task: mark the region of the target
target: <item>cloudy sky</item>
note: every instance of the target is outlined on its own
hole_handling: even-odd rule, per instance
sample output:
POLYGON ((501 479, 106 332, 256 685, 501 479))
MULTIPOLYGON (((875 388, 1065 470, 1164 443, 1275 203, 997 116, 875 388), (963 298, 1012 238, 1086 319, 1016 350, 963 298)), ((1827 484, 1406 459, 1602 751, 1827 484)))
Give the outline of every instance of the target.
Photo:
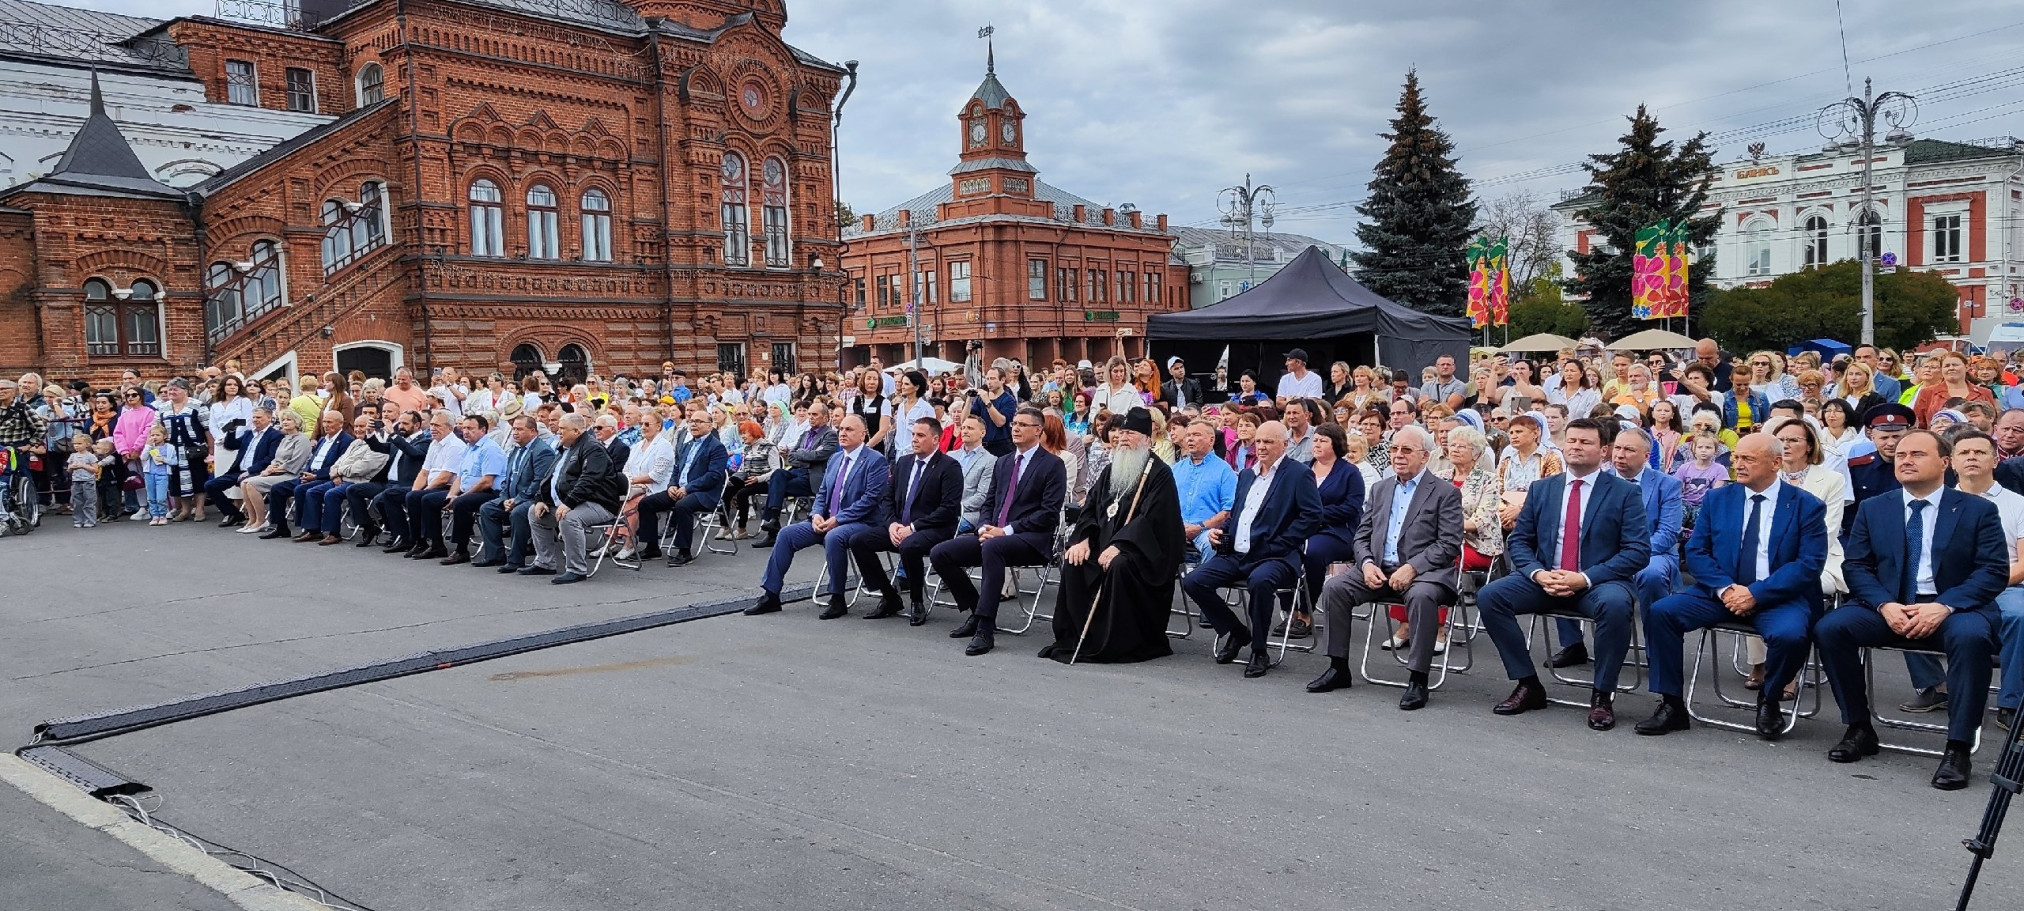
MULTIPOLYGON (((942 183, 958 152, 956 114, 984 73, 980 25, 995 25, 999 77, 1027 112, 1029 157, 1049 182, 1094 200, 1171 214, 1178 224, 1214 224, 1219 190, 1251 176, 1278 189, 1279 229, 1346 243, 1353 239, 1355 214, 1406 70, 1417 66, 1433 113, 1459 146, 1461 164, 1485 199, 1526 190, 1549 202, 1583 181, 1569 166, 1610 147, 1638 103, 1650 104, 1675 137, 1703 129, 1725 134, 1724 156, 1740 157, 1750 141, 1763 141, 1773 155, 1821 146, 1810 113, 1873 77, 1878 87, 1923 95, 1917 135, 1960 140, 2024 134, 2024 7, 2011 0, 1954 0, 1945 6, 1848 0, 1825 0, 1698 0, 1663 4, 1614 0, 1519 0, 1513 3, 1335 0, 789 0, 788 41, 830 60, 859 59, 862 81, 844 111, 842 196, 860 212, 880 210, 942 183)), ((72 5, 150 16, 213 13, 216 0, 66 0, 72 5)))

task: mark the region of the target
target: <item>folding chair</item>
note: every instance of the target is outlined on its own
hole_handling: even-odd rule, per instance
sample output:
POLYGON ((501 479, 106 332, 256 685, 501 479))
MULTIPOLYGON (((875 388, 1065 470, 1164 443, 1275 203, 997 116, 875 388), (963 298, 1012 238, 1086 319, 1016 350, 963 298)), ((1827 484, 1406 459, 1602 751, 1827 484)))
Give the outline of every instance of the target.
MULTIPOLYGON (((1291 599, 1298 599, 1304 604, 1306 588, 1304 572, 1296 572, 1293 585, 1276 588, 1273 594, 1273 613, 1265 620, 1269 624, 1276 622, 1282 613, 1286 615, 1287 623, 1280 633, 1276 645, 1268 632, 1267 649, 1274 653, 1270 666, 1277 667, 1284 663, 1286 652, 1290 650, 1312 653, 1314 649, 1312 633, 1308 642, 1296 645, 1291 643, 1291 599)), ((1248 621, 1248 587, 1240 584, 1222 587, 1219 592, 1225 603, 1234 614, 1248 621)))
POLYGON ((636 515, 636 508, 632 510, 621 509, 621 514, 609 522, 585 527, 586 549, 591 558, 590 577, 594 577, 608 559, 613 565, 639 572, 643 563, 636 553, 630 558, 620 558, 613 546, 617 541, 620 529, 625 527, 627 519, 636 515))
POLYGON ((1195 563, 1184 561, 1176 568, 1176 585, 1174 590, 1176 606, 1169 606, 1169 624, 1173 615, 1180 615, 1183 619, 1184 625, 1183 630, 1178 632, 1170 628, 1165 631, 1169 638, 1184 640, 1190 638, 1200 624, 1199 619, 1191 603, 1179 586, 1179 582, 1195 567, 1195 563))
MULTIPOLYGON (((1915 732, 1936 734, 1944 738, 1949 731, 1946 723, 1921 722, 1898 716, 1888 716, 1879 711, 1874 676, 1876 653, 1881 651, 1943 655, 1938 648, 1904 648, 1892 646, 1863 647, 1864 685, 1870 695, 1870 716, 1873 726, 1881 730, 1885 728, 1915 732)), ((1888 742, 1879 737, 1879 746, 1884 749, 1917 755, 1936 756, 1942 755, 1943 750, 1902 743, 1888 742)), ((1970 743, 1970 754, 1977 752, 1981 743, 1981 728, 1979 724, 1970 743)))
MULTIPOLYGON (((1463 572, 1458 563, 1456 571, 1456 604, 1442 607, 1441 625, 1448 626, 1450 633, 1447 647, 1430 667, 1428 689, 1438 690, 1450 674, 1466 672, 1473 666, 1473 632, 1457 637, 1457 630, 1469 626, 1475 610, 1475 593, 1481 584, 1467 585, 1469 577, 1486 575, 1482 572, 1463 572), (1463 660, 1458 664, 1454 659, 1459 653, 1463 660)), ((1374 684, 1402 688, 1410 684, 1408 679, 1384 677, 1372 673, 1371 661, 1376 639, 1386 622, 1401 620, 1406 609, 1402 602, 1370 602, 1366 611, 1352 613, 1353 618, 1370 622, 1358 673, 1366 680, 1374 684)), ((1403 648, 1389 652, 1394 667, 1405 667, 1409 659, 1403 648)))
MULTIPOLYGON (((1066 526, 1058 526, 1052 540, 1050 556, 1043 563, 1007 567, 1007 580, 1013 591, 1012 597, 1024 615, 1023 621, 1016 629, 999 625, 996 631, 1012 634, 1023 634, 1038 620, 1052 621, 1052 615, 1041 611, 1041 600, 1048 586, 1057 582, 1056 578, 1070 529, 1066 526), (1036 568, 1038 572, 1033 588, 1025 588, 1022 582, 1023 571, 1036 568)), ((928 610, 938 606, 955 607, 954 601, 941 601, 941 580, 938 576, 929 586, 925 601, 928 610)), ((965 571, 974 584, 980 584, 981 569, 973 567, 965 571)))
POLYGON ((723 486, 719 490, 719 503, 717 507, 699 518, 696 533, 698 539, 697 550, 729 556, 738 554, 738 541, 727 534, 732 522, 732 507, 728 493, 729 473, 727 472, 723 486))
MULTIPOLYGON (((1754 625, 1741 620, 1722 622, 1702 630, 1691 670, 1688 675, 1682 698, 1691 719, 1704 725, 1752 733, 1756 731, 1754 723, 1743 723, 1713 716, 1697 709, 1695 696, 1699 688, 1699 680, 1704 664, 1709 674, 1715 699, 1730 708, 1754 710, 1758 701, 1729 695, 1723 689, 1718 636, 1725 633, 1734 636, 1733 652, 1740 655, 1746 638, 1755 634, 1754 625), (1711 641, 1718 646, 1713 652, 1709 648, 1711 641)), ((1809 645, 1808 656, 1797 679, 1802 683, 1801 692, 1792 712, 1788 712, 1783 734, 1790 734, 1801 717, 1812 718, 1819 714, 1822 700, 1817 682, 1822 672, 1818 658, 1809 645), (1802 709, 1809 688, 1812 692, 1812 709, 1802 709)))
MULTIPOLYGON (((1526 638, 1529 651, 1534 640, 1544 640, 1549 656, 1557 650, 1553 635, 1554 624, 1545 622, 1551 619, 1565 619, 1574 621, 1582 626, 1593 639, 1596 624, 1594 620, 1571 610, 1541 612, 1532 615, 1526 638), (1541 635, 1542 624, 1547 631, 1541 635)), ((1645 665, 1629 657, 1643 646, 1643 635, 1637 612, 1633 611, 1631 630, 1631 651, 1626 653, 1624 669, 1628 671, 1629 682, 1619 681, 1615 689, 1618 694, 1634 693, 1644 688, 1645 665)), ((1593 692, 1593 680, 1571 678, 1561 668, 1548 668, 1551 678, 1559 684, 1593 692)), ((1550 689, 1546 695, 1549 702, 1579 708, 1589 708, 1589 701, 1555 697, 1550 689)))

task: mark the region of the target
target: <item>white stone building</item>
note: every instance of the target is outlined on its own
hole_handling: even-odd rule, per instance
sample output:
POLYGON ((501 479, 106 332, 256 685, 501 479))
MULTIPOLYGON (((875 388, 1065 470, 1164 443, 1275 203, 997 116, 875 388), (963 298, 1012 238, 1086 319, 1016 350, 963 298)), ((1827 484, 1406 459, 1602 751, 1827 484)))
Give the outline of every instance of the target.
POLYGON ((92 72, 97 71, 109 114, 155 179, 172 186, 186 187, 334 118, 316 112, 314 92, 305 97, 304 110, 288 111, 207 98, 205 86, 191 70, 183 51, 159 32, 149 36, 163 21, 19 0, 0 0, 0 189, 47 175, 88 116, 92 72))
MULTIPOLYGON (((1717 259, 1711 283, 1720 288, 1758 286, 1813 265, 1858 258, 1858 239, 1866 233, 1878 260, 1942 274, 1961 289, 1961 332, 1982 342, 2001 320, 2024 318, 2024 160, 2024 144, 2014 139, 1954 142, 1900 136, 1876 146, 1872 159, 1873 204, 1868 217, 1862 211, 1862 162, 1859 148, 1847 143, 1804 154, 1758 156, 1722 165, 1706 209, 1723 213, 1713 250, 1717 259)), ((1562 250, 1585 251, 1601 240, 1573 215, 1585 202, 1576 195, 1553 206, 1562 219, 1556 240, 1562 250)))

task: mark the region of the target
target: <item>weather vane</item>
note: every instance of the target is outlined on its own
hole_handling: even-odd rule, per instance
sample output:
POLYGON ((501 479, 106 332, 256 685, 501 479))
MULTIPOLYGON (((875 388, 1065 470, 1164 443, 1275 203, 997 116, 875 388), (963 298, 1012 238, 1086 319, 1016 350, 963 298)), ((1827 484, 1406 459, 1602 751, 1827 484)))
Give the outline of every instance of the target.
POLYGON ((991 38, 995 33, 995 27, 988 24, 978 30, 978 37, 987 41, 987 74, 995 74, 995 53, 991 38))

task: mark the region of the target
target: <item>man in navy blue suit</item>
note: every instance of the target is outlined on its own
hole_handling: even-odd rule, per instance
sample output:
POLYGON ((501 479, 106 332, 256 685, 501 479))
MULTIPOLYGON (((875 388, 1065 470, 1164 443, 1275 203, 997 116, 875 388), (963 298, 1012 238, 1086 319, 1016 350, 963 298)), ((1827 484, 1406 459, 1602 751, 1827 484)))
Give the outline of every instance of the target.
POLYGON ((310 458, 296 477, 276 484, 267 492, 267 504, 274 529, 259 537, 263 539, 288 539, 293 536, 288 527, 286 505, 295 496, 297 489, 329 481, 331 471, 337 460, 356 438, 345 429, 345 418, 339 411, 327 410, 320 415, 319 428, 322 435, 313 449, 310 458))
POLYGON ((901 613, 902 597, 877 555, 883 550, 899 554, 910 606, 909 623, 913 626, 925 625, 928 615, 923 599, 926 572, 925 559, 934 547, 954 537, 963 499, 963 471, 954 459, 937 451, 942 424, 933 417, 921 417, 910 428, 910 452, 895 463, 887 508, 890 523, 884 535, 860 535, 851 544, 865 588, 881 593, 880 605, 865 619, 884 619, 901 613))
MULTIPOLYGON (((1618 432, 1608 448, 1609 463, 1603 470, 1638 485, 1649 528, 1651 554, 1647 565, 1638 571, 1633 580, 1641 616, 1647 615, 1652 605, 1671 594, 1679 575, 1681 534, 1683 522, 1683 486, 1680 481, 1650 466, 1651 438, 1644 430, 1626 426, 1618 432)), ((1588 657, 1581 625, 1570 619, 1556 621, 1562 647, 1560 666, 1570 666, 1587 662, 1588 657)))
POLYGON ((1970 775, 1969 748, 1984 714, 2000 615, 1994 600, 2007 584, 2009 561, 1998 508, 1986 498, 1943 487, 1950 447, 1930 431, 1915 430, 1898 439, 1892 467, 1902 488, 1861 502, 1846 544, 1844 570, 1852 598, 1816 622, 1814 636, 1848 731, 1827 756, 1834 762, 1854 762, 1878 751, 1861 656, 1864 646, 1940 651, 1947 658, 1949 737, 1931 785, 1944 791, 1966 788, 1970 775))
POLYGON ((707 407, 699 402, 690 406, 687 414, 688 438, 676 456, 666 489, 643 497, 638 508, 640 541, 644 542, 640 559, 649 559, 660 556, 660 514, 670 512, 674 537, 672 553, 668 554, 666 565, 673 567, 685 565, 694 560, 691 550, 696 514, 718 507, 728 470, 728 454, 713 428, 707 407))
POLYGON ((1007 566, 1042 565, 1052 559, 1055 535, 1066 494, 1066 468, 1061 459, 1041 446, 1045 418, 1039 408, 1021 407, 1012 418, 1013 451, 997 459, 982 516, 984 523, 974 535, 960 535, 932 548, 928 559, 958 608, 971 614, 949 637, 970 640, 964 652, 971 657, 988 653, 995 646, 995 620, 1007 566), (981 585, 972 584, 965 570, 971 566, 980 566, 981 585))
POLYGON ((1602 471, 1601 424, 1586 418, 1568 423, 1562 452, 1566 472, 1531 485, 1506 547, 1512 573, 1485 586, 1479 597, 1480 616, 1501 656, 1509 677, 1518 682, 1510 696, 1492 709, 1498 715, 1514 715, 1547 706, 1547 697, 1533 666, 1529 646, 1516 616, 1545 612, 1574 612, 1596 623, 1593 688, 1588 726, 1602 732, 1614 728, 1613 693, 1631 641, 1637 600, 1631 580, 1650 563, 1649 530, 1638 486, 1602 471))
POLYGON ((1213 658, 1219 664, 1231 663, 1247 640, 1252 650, 1244 675, 1247 679, 1265 676, 1270 666, 1267 649, 1277 590, 1293 587, 1302 570, 1302 548, 1320 522, 1321 502, 1310 469, 1287 456, 1291 435, 1286 426, 1274 421, 1260 425, 1253 436, 1257 462, 1239 476, 1231 515, 1224 527, 1210 531, 1214 554, 1182 579, 1182 588, 1199 609, 1204 620, 1220 637, 1213 658), (1240 584, 1247 588, 1249 628, 1227 605, 1219 589, 1240 584))
POLYGON ((1695 590, 1664 598, 1649 608, 1646 629, 1651 670, 1650 689, 1661 700, 1654 714, 1634 727, 1640 735, 1660 735, 1691 727, 1682 692, 1684 634, 1726 621, 1742 621, 1763 637, 1767 648, 1766 677, 1759 696, 1755 729, 1761 738, 1774 739, 1783 733, 1786 720, 1780 705, 1784 687, 1801 671, 1810 648, 1810 630, 1820 599, 1820 574, 1828 553, 1825 505, 1811 494, 1779 479, 1781 444, 1767 433, 1744 435, 1730 456, 1738 483, 1709 491, 1686 552, 1686 564, 1695 581, 1695 590))
POLYGON ((843 593, 846 586, 850 545, 856 535, 868 533, 884 534, 884 505, 890 467, 884 456, 866 445, 867 426, 861 417, 852 413, 840 423, 836 432, 840 449, 830 461, 811 510, 810 518, 781 531, 763 576, 761 600, 744 612, 747 616, 781 611, 779 594, 795 552, 819 543, 824 546, 828 570, 829 596, 820 619, 836 619, 849 613, 843 593))

